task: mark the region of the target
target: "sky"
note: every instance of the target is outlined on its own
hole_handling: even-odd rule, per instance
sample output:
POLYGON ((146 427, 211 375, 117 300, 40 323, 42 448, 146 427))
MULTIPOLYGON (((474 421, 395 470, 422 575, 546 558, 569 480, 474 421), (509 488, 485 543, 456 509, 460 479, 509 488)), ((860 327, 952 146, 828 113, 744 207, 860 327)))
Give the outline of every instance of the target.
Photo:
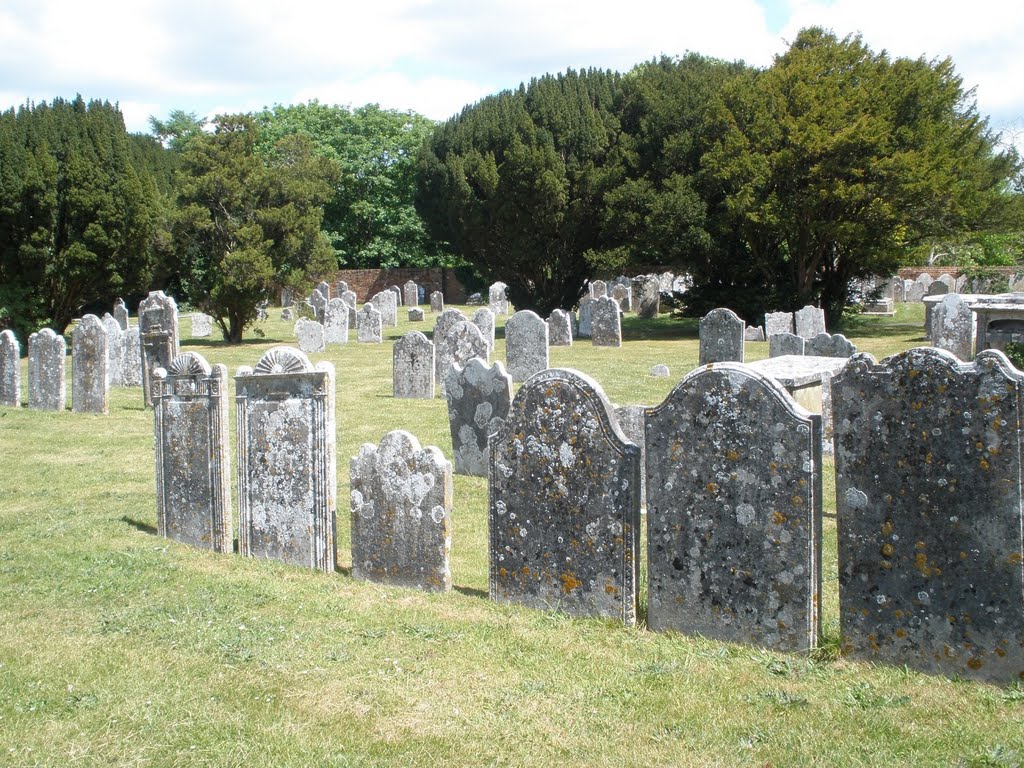
POLYGON ((966 87, 974 87, 978 110, 1011 142, 1024 150, 1024 1, 1010 0, 721 0, 376 0, 361 2, 309 0, 0 0, 0 109, 79 94, 119 103, 129 131, 148 133, 150 115, 163 119, 176 108, 205 117, 310 101, 355 107, 370 103, 444 120, 481 98, 545 74, 592 67, 626 72, 637 63, 662 55, 677 56, 690 52, 767 67, 804 26, 824 26, 841 37, 857 33, 872 50, 913 58, 951 58, 966 87))

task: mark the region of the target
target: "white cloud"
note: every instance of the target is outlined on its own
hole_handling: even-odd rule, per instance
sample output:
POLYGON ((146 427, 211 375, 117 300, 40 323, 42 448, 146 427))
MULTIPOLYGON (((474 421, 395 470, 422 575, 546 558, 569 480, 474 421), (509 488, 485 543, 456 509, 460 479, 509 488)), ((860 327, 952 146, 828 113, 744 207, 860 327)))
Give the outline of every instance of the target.
POLYGON ((401 73, 390 72, 376 75, 357 81, 338 81, 300 90, 294 95, 293 102, 304 103, 314 99, 326 104, 349 105, 355 107, 370 103, 377 103, 384 109, 411 110, 435 120, 444 120, 459 112, 466 105, 474 102, 500 89, 471 81, 429 77, 414 81, 401 73))

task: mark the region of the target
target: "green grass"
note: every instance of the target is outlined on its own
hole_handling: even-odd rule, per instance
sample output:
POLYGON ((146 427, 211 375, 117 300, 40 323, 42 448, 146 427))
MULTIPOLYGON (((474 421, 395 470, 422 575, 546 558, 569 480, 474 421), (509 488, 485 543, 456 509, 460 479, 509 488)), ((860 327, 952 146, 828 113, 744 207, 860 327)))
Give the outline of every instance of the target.
MULTIPOLYGON (((808 655, 792 655, 490 603, 487 598, 486 481, 455 477, 453 593, 432 595, 357 582, 349 577, 348 462, 362 444, 400 427, 451 455, 445 403, 391 398, 391 345, 349 344, 311 358, 332 360, 337 371, 339 573, 326 575, 274 563, 214 555, 156 537, 151 412, 142 409, 139 389, 114 390, 109 417, 0 408, 0 765, 240 766, 245 765, 777 765, 1015 765, 1024 759, 1024 689, 989 686, 835 659, 838 625, 833 478, 826 466, 824 648, 808 655)), ((594 348, 588 343, 552 350, 552 365, 575 367, 598 379, 613 402, 657 404, 698 359, 695 327, 627 318, 622 349, 594 348), (647 372, 657 362, 670 366, 671 378, 654 380, 647 372)), ((921 343, 921 317, 866 320, 847 335, 877 358, 921 343)), ((272 320, 264 338, 233 347, 186 337, 182 346, 235 369, 254 364, 267 347, 293 343, 287 324, 272 320)), ((749 360, 766 356, 766 344, 747 344, 749 360)), ((403 321, 389 341, 416 326, 403 321)))

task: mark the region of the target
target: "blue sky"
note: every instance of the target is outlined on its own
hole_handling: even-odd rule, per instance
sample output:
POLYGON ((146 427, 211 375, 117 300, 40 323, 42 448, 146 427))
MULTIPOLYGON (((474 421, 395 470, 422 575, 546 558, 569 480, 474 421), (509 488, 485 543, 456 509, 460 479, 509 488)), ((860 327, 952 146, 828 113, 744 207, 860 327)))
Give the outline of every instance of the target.
POLYGON ((76 94, 119 102, 130 131, 148 132, 148 117, 182 109, 204 116, 318 99, 321 103, 357 106, 370 102, 444 119, 474 101, 538 75, 591 66, 626 71, 636 63, 662 54, 679 55, 687 51, 767 66, 803 26, 822 25, 841 35, 860 33, 871 48, 899 56, 952 57, 967 87, 975 87, 979 111, 1019 146, 1024 147, 1024 3, 984 0, 974 2, 879 0, 631 0, 376 0, 360 4, 281 0, 0 0, 0 108, 76 94))

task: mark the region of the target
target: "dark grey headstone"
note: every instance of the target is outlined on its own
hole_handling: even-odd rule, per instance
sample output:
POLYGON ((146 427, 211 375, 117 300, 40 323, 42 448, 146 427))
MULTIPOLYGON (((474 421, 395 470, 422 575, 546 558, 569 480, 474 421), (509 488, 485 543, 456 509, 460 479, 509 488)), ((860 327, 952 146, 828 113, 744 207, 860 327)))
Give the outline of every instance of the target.
POLYGON ((408 318, 409 322, 424 322, 425 316, 423 309, 417 306, 408 308, 408 318))
POLYGON ((398 398, 424 398, 429 399, 435 397, 435 346, 424 334, 418 332, 405 333, 395 344, 393 350, 393 397, 398 398))
POLYGON ((140 303, 138 312, 139 328, 142 357, 142 381, 144 402, 147 407, 152 405, 150 382, 152 372, 158 367, 167 368, 179 353, 179 334, 177 306, 173 298, 166 296, 161 290, 148 293, 148 297, 140 303))
POLYGON ((699 365, 722 362, 744 362, 744 321, 728 308, 715 308, 702 317, 699 324, 699 365))
POLYGON ((789 333, 777 333, 768 337, 769 349, 769 357, 775 357, 793 355, 804 355, 806 350, 806 341, 803 337, 789 333))
POLYGON ((439 384, 439 396, 445 397, 446 376, 450 367, 455 364, 464 365, 474 358, 480 358, 489 363, 489 350, 485 341, 478 328, 469 321, 463 320, 454 326, 451 331, 435 344, 436 365, 438 371, 443 371, 439 384))
POLYGON ((928 287, 925 293, 926 296, 943 295, 950 293, 950 286, 946 283, 940 280, 934 280, 928 287))
POLYGON ((65 372, 66 342, 63 336, 57 334, 51 329, 45 328, 29 336, 28 359, 29 407, 42 410, 64 411, 66 405, 66 389, 65 372))
POLYGON ((620 347, 622 343, 621 324, 621 312, 618 304, 614 299, 607 296, 603 296, 595 299, 592 305, 591 332, 591 341, 594 346, 620 347))
POLYGON ((647 412, 646 428, 649 591, 648 622, 653 629, 674 629, 727 641, 752 643, 783 651, 801 651, 814 647, 820 630, 821 551, 821 417, 803 410, 775 380, 733 362, 695 370, 682 380, 661 405, 647 412))
POLYGON ((655 318, 660 312, 660 281, 657 275, 642 275, 633 279, 632 294, 638 317, 645 318, 655 318))
POLYGON ((108 347, 107 332, 99 318, 91 314, 86 314, 74 328, 72 334, 72 411, 80 413, 94 413, 107 414, 109 406, 108 357, 108 347))
POLYGON ((490 368, 482 358, 472 358, 464 366, 455 364, 449 368, 445 383, 455 474, 486 477, 488 469, 488 437, 499 429, 507 417, 512 397, 512 380, 501 362, 497 360, 490 368))
POLYGON ((357 298, 355 292, 349 290, 342 293, 341 297, 343 301, 349 308, 349 326, 350 330, 356 328, 357 298))
POLYGON ((621 312, 632 312, 632 295, 631 286, 617 283, 611 287, 610 295, 619 305, 621 312))
POLYGON ((323 322, 325 314, 329 291, 325 292, 318 287, 312 291, 307 300, 307 302, 313 311, 313 315, 310 319, 316 320, 318 322, 323 322))
POLYGON ((637 445, 640 449, 640 507, 646 507, 646 451, 645 430, 646 412, 650 406, 640 405, 613 406, 620 429, 627 439, 637 445))
POLYGON ((529 310, 519 310, 507 322, 505 328, 506 352, 506 366, 514 382, 522 382, 536 373, 549 367, 548 328, 546 322, 535 313, 529 310))
POLYGON ((495 601, 520 603, 545 610, 559 610, 575 616, 601 616, 634 625, 637 611, 640 449, 626 440, 599 385, 581 372, 549 368, 530 378, 518 391, 505 424, 490 440, 489 505, 490 596, 495 601))
POLYGON ((331 298, 330 284, 325 281, 321 281, 317 284, 316 288, 322 295, 325 300, 325 302, 331 298))
POLYGON ((549 342, 550 346, 572 346, 573 339, 572 334, 572 327, 570 314, 564 310, 560 309, 554 309, 547 320, 549 332, 549 342))
POLYGON ((13 331, 7 328, 0 333, 0 406, 11 407, 20 407, 21 403, 20 388, 20 345, 13 331))

